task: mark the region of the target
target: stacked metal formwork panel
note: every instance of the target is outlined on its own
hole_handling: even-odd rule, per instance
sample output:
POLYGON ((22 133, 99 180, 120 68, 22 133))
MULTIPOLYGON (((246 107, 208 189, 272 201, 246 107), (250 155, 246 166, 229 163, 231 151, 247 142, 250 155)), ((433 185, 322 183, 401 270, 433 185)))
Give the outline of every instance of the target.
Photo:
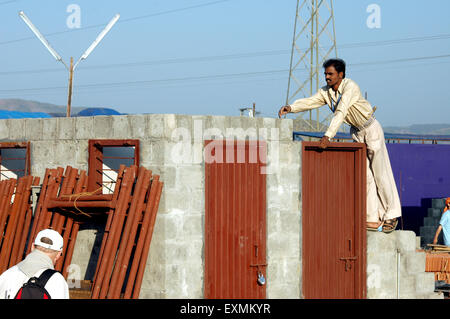
POLYGON ((0 257, 2 271, 20 261, 31 249, 32 241, 40 230, 50 228, 59 232, 64 238, 64 253, 55 266, 67 278, 80 225, 88 218, 96 215, 107 214, 107 219, 91 293, 91 298, 138 298, 143 277, 163 184, 159 180, 159 176, 144 168, 135 166, 126 167, 122 165, 119 170, 115 188, 113 194, 99 194, 101 188, 88 193, 88 177, 86 172, 67 166, 65 170, 61 167, 46 170, 33 220, 30 203, 31 185, 39 185, 39 179, 29 176, 18 181, 12 205, 11 202, 16 180, 0 181, 0 225, 1 243, 0 257))
POLYGON ((152 172, 142 167, 138 170, 134 165, 124 171, 118 196, 116 209, 109 214, 93 284, 92 299, 99 299, 138 298, 148 254, 163 184, 159 179, 158 175, 152 176, 152 172))
POLYGON ((30 200, 31 188, 39 184, 39 178, 30 176, 26 176, 18 179, 13 179, 5 180, 0 182, 0 267, 0 274, 23 259, 30 226, 32 219, 32 209, 30 200))

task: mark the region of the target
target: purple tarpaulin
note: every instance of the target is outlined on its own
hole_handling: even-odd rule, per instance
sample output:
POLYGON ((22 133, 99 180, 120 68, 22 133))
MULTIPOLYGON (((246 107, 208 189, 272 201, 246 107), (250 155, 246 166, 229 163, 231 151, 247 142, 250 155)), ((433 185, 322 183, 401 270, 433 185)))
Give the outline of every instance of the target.
POLYGON ((450 145, 438 144, 387 144, 391 164, 402 204, 403 226, 405 230, 413 230, 419 236, 419 229, 428 213, 428 208, 431 208, 431 199, 438 198, 450 197, 450 145))

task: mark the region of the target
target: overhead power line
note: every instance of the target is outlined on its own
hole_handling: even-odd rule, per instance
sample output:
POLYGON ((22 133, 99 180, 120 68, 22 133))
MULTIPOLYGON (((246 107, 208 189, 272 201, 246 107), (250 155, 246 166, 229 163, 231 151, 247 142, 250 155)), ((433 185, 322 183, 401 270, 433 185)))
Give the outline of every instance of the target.
POLYGON ((0 2, 0 5, 5 5, 16 2, 21 1, 19 0, 9 0, 11 1, 6 1, 0 2))
MULTIPOLYGON (((214 1, 206 3, 190 6, 179 8, 167 10, 150 14, 122 19, 118 24, 130 22, 158 16, 196 9, 200 8, 214 5, 219 4, 225 2, 234 1, 232 0, 217 0, 219 1, 214 1)), ((95 24, 97 25, 92 25, 81 28, 77 28, 61 31, 54 32, 43 35, 47 37, 86 30, 96 28, 104 27, 104 24, 95 24)), ((18 39, 17 39, 0 42, 0 45, 3 45, 26 41, 34 38, 32 37, 27 37, 18 39)), ((14 1, 20 1, 16 0, 14 1)))
MULTIPOLYGON (((172 64, 184 63, 207 62, 231 59, 249 58, 290 54, 290 50, 268 50, 270 51, 265 51, 242 53, 224 55, 182 58, 176 58, 159 60, 122 63, 88 66, 84 66, 79 69, 86 70, 105 69, 129 67, 135 67, 172 64)), ((341 49, 349 49, 361 47, 366 47, 388 45, 435 40, 450 39, 450 34, 445 35, 441 35, 421 37, 395 39, 391 40, 364 42, 344 44, 338 47, 341 49)), ((15 75, 35 73, 45 73, 58 72, 61 70, 54 68, 50 68, 48 69, 20 70, 14 71, 6 71, 0 72, 0 76, 5 75, 15 75)))
MULTIPOLYGON (((152 85, 178 83, 188 81, 202 81, 209 80, 232 79, 247 77, 259 77, 277 74, 281 74, 289 72, 288 68, 287 69, 275 70, 252 72, 209 75, 177 78, 157 79, 152 80, 130 81, 88 84, 75 86, 77 89, 104 88, 110 88, 126 86, 152 85)), ((356 66, 377 65, 421 61, 441 59, 446 58, 450 58, 450 54, 446 55, 428 56, 379 61, 354 63, 348 65, 354 67, 356 66)), ((56 86, 54 87, 26 88, 12 89, 4 89, 0 90, 0 93, 6 94, 8 93, 27 92, 49 90, 60 90, 66 88, 63 86, 56 86)), ((307 70, 306 69, 298 69, 298 71, 307 70)))

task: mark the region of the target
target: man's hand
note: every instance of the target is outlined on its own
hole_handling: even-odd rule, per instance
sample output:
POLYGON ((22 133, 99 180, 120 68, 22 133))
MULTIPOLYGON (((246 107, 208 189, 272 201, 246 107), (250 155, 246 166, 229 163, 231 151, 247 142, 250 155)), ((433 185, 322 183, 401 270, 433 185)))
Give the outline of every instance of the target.
POLYGON ((289 105, 285 105, 287 106, 284 106, 279 110, 278 115, 280 119, 283 115, 284 115, 291 112, 291 107, 289 105))
POLYGON ((320 145, 318 146, 322 149, 326 149, 329 146, 330 142, 328 137, 327 136, 323 136, 320 141, 320 145))

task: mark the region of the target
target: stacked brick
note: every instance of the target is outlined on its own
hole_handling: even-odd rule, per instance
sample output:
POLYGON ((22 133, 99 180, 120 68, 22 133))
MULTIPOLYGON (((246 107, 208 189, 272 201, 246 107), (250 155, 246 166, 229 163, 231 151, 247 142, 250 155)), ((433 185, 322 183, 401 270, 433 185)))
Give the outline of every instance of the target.
POLYGON ((448 284, 450 284, 450 253, 426 253, 426 272, 434 272, 435 276, 435 281, 444 281, 448 284))

